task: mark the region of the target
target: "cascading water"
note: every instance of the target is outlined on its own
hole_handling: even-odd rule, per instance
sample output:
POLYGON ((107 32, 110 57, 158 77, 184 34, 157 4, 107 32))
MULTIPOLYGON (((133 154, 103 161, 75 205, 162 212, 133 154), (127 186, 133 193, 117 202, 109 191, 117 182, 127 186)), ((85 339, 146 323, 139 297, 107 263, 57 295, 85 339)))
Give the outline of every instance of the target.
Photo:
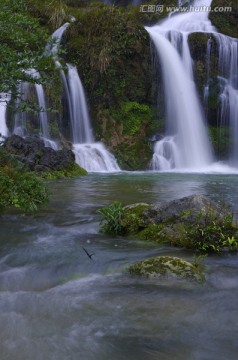
MULTIPOLYGON (((181 84, 175 89, 179 75, 175 78, 171 77, 170 73, 177 68, 178 72, 182 69, 178 64, 178 53, 183 66, 188 76, 183 75, 183 84, 186 78, 192 82, 193 76, 192 61, 187 40, 190 33, 197 32, 201 32, 211 34, 216 38, 219 49, 219 74, 218 78, 220 85, 220 107, 218 123, 222 125, 228 124, 230 128, 230 155, 229 162, 233 165, 238 166, 238 47, 238 40, 218 33, 208 18, 208 11, 198 11, 198 8, 193 12, 194 7, 208 7, 207 10, 211 5, 211 0, 196 0, 193 4, 190 12, 180 14, 171 16, 160 24, 147 29, 151 36, 155 44, 160 57, 164 74, 165 91, 166 95, 167 125, 167 136, 155 144, 154 151, 154 155, 151 164, 152 168, 156 170, 167 170, 173 168, 179 168, 183 167, 196 168, 202 167, 211 163, 212 157, 204 125, 203 113, 199 111, 194 118, 195 111, 193 105, 190 109, 191 116, 185 121, 186 105, 179 101, 181 94, 181 84), (167 50, 169 49, 168 40, 177 51, 175 61, 171 64, 168 57, 169 54, 175 56, 174 52, 167 50), (186 158, 187 150, 190 154, 190 161, 186 158), (193 147, 190 148, 189 142, 193 142, 193 147), (193 158, 198 160, 193 162, 193 158), (174 122, 177 122, 176 128, 174 122), (186 155, 183 150, 186 149, 186 155)), ((205 111, 207 114, 207 102, 209 95, 210 66, 211 46, 211 37, 209 37, 207 47, 207 52, 206 56, 207 62, 206 66, 207 70, 207 82, 204 88, 204 101, 205 111)), ((186 95, 186 102, 191 104, 191 93, 186 95)), ((194 91, 192 91, 192 97, 197 99, 196 89, 192 86, 194 91)), ((180 6, 184 3, 180 1, 180 6)))
POLYGON ((232 38, 218 33, 213 35, 215 36, 219 46, 219 81, 221 90, 219 99, 220 101, 219 124, 223 125, 229 125, 230 129, 230 164, 237 166, 238 164, 238 39, 232 38))
POLYGON ((10 95, 5 93, 1 93, 0 96, 0 141, 4 139, 4 137, 7 137, 9 133, 9 131, 6 123, 6 119, 7 103, 8 103, 10 99, 10 95))
POLYGON ((160 24, 146 29, 149 33, 154 43, 160 59, 162 67, 165 92, 167 125, 167 136, 155 144, 154 150, 154 154, 151 164, 152 169, 157 170, 167 170, 173 168, 202 168, 212 163, 213 157, 207 133, 204 124, 204 117, 201 108, 193 79, 192 61, 187 40, 190 32, 208 32, 215 31, 206 13, 188 12, 189 13, 171 16, 160 24))
MULTIPOLYGON (((30 91, 29 90, 30 86, 34 86, 35 91, 39 108, 40 108, 39 115, 40 136, 44 142, 45 146, 50 147, 56 150, 58 147, 56 142, 50 139, 50 136, 48 122, 48 118, 46 110, 46 106, 45 95, 43 87, 41 84, 30 84, 25 82, 20 85, 20 91, 23 95, 24 99, 26 100, 30 91)), ((27 135, 26 124, 26 112, 16 113, 15 120, 15 124, 13 133, 24 137, 27 135)), ((40 78, 40 74, 34 69, 30 69, 26 72, 32 77, 38 79, 40 78)))
MULTIPOLYGON (((67 63, 68 72, 66 77, 63 70, 61 68, 61 77, 64 88, 64 95, 66 97, 71 127, 71 136, 73 144, 73 150, 75 154, 76 162, 85 169, 90 172, 97 172, 110 171, 108 172, 121 171, 114 156, 109 152, 108 152, 103 144, 94 140, 92 129, 90 123, 90 119, 86 100, 82 83, 79 77, 76 67, 67 63)), ((53 33, 52 37, 57 40, 53 50, 53 55, 56 54, 63 35, 69 24, 70 23, 66 23, 53 33)), ((56 59, 56 65, 60 68, 60 63, 56 59)))
POLYGON ((70 100, 71 106, 70 106, 72 114, 71 115, 72 139, 74 144, 77 143, 90 143, 94 142, 87 106, 84 90, 80 79, 76 67, 68 64, 68 78, 67 76, 69 90, 70 100))
POLYGON ((92 172, 105 171, 109 171, 111 172, 120 170, 115 158, 110 152, 108 152, 103 144, 99 142, 95 142, 94 139, 90 122, 84 90, 76 68, 72 65, 68 65, 68 85, 70 97, 71 119, 73 146, 73 151, 74 151, 77 163, 88 171, 92 172))

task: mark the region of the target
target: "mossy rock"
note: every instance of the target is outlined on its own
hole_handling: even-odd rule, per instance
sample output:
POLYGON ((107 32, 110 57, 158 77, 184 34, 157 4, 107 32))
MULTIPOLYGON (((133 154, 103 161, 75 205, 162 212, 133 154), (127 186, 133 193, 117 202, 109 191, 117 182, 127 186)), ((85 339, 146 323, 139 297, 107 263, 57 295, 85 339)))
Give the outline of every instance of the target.
POLYGON ((98 211, 105 217, 102 221, 103 226, 100 228, 107 234, 112 227, 114 235, 132 236, 144 241, 150 241, 190 249, 198 253, 218 253, 223 252, 225 248, 231 251, 238 251, 238 225, 233 221, 233 217, 224 204, 215 203, 205 196, 199 195, 195 195, 171 201, 165 202, 155 205, 150 205, 142 203, 130 205, 125 207, 120 203, 113 204, 98 211))
POLYGON ((138 262, 134 264, 129 267, 129 272, 132 274, 143 276, 150 278, 173 278, 194 280, 200 282, 204 280, 204 276, 196 265, 188 261, 181 259, 177 257, 163 256, 159 256, 157 257, 148 259, 138 262))
POLYGON ((136 233, 145 227, 144 221, 144 217, 143 215, 145 211, 149 208, 149 205, 145 203, 139 203, 135 204, 129 205, 123 208, 124 211, 122 223, 126 234, 131 234, 136 233))
POLYGON ((41 173, 40 176, 45 179, 50 180, 62 179, 67 178, 75 178, 81 176, 87 175, 88 173, 85 169, 81 168, 78 164, 75 163, 74 165, 61 171, 53 170, 46 172, 41 173))

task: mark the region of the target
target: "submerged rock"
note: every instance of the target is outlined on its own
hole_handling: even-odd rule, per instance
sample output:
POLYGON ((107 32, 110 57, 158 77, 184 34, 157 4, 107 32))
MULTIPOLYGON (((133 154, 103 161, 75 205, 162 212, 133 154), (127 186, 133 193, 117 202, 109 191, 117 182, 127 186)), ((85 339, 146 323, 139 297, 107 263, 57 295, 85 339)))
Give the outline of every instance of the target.
POLYGON ((145 276, 149 278, 159 278, 163 277, 170 278, 187 279, 194 280, 199 282, 204 281, 204 276, 198 267, 194 264, 190 262, 176 257, 164 256, 160 256, 148 259, 138 262, 134 264, 129 267, 129 272, 136 275, 145 276))

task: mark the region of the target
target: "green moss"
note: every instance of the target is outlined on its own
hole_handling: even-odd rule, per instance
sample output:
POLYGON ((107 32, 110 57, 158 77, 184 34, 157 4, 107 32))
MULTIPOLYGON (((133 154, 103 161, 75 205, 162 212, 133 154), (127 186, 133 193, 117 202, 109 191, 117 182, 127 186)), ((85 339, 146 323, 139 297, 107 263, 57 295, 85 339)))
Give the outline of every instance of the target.
MULTIPOLYGON (((140 240, 145 241, 150 241, 155 242, 162 243, 165 241, 161 238, 160 234, 163 228, 163 225, 161 224, 149 224, 146 228, 139 232, 138 236, 140 240)), ((167 243, 167 238, 166 241, 167 243)))
POLYGON ((238 29, 237 25, 238 19, 238 9, 237 0, 231 0, 227 1, 221 0, 213 0, 212 5, 212 11, 216 8, 218 8, 231 7, 231 11, 224 11, 224 10, 220 12, 211 11, 209 14, 209 17, 213 24, 217 29, 220 32, 226 35, 233 37, 238 37, 238 29))
POLYGON ((214 150, 217 158, 220 160, 226 159, 229 153, 230 145, 230 130, 228 126, 224 126, 222 127, 210 127, 208 128, 209 132, 209 136, 214 150))
POLYGON ((152 158, 153 152, 150 142, 146 139, 141 138, 135 139, 128 138, 130 139, 125 139, 124 143, 122 142, 115 147, 114 152, 119 164, 122 169, 135 171, 136 170, 143 170, 148 168, 149 162, 152 158))
POLYGON ((60 171, 54 170, 47 172, 41 173, 40 176, 45 179, 49 180, 53 180, 63 178, 73 178, 85 175, 87 175, 87 171, 79 166, 79 165, 75 163, 71 168, 68 168, 60 171))
POLYGON ((238 250, 238 225, 234 223, 232 215, 227 211, 220 213, 216 210, 205 208, 199 212, 195 209, 188 209, 166 217, 164 213, 162 220, 154 208, 147 204, 134 204, 123 208, 121 203, 115 203, 106 208, 102 208, 99 212, 103 215, 107 217, 103 219, 103 225, 101 229, 105 232, 110 232, 112 227, 115 234, 137 237, 141 240, 146 241, 152 241, 161 244, 167 244, 171 246, 175 246, 193 250, 197 253, 217 253, 221 252, 226 248, 232 251, 238 250))
POLYGON ((135 204, 132 206, 133 207, 129 206, 124 207, 123 225, 125 229, 125 233, 128 234, 132 234, 136 233, 145 227, 144 218, 143 213, 148 209, 149 205, 147 204, 141 203, 137 203, 139 204, 135 204))
POLYGON ((112 113, 112 117, 118 122, 122 123, 123 128, 122 133, 124 135, 137 135, 140 130, 142 126, 143 125, 147 124, 151 121, 152 117, 152 110, 148 105, 144 104, 140 104, 136 102, 125 102, 121 104, 121 107, 119 111, 113 111, 112 113))
POLYGON ((129 267, 129 272, 136 275, 145 276, 151 278, 165 277, 180 278, 188 279, 198 281, 200 282, 204 280, 204 275, 200 271, 197 266, 192 263, 182 259, 176 257, 162 256, 157 257, 138 262, 138 263, 134 264, 129 267))

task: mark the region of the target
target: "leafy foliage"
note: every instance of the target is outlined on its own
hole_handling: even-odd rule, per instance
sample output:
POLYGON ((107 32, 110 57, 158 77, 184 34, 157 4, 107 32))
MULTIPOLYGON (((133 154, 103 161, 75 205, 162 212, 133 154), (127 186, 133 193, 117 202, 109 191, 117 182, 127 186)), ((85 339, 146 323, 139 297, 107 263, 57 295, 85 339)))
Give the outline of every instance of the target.
POLYGON ((124 213, 124 209, 121 203, 117 201, 114 201, 110 206, 101 208, 97 212, 102 215, 104 216, 104 218, 101 222, 101 228, 105 233, 123 235, 125 232, 125 228, 123 224, 124 213))
POLYGON ((44 53, 45 45, 49 35, 40 25, 38 20, 30 16, 25 1, 9 0, 0 0, 0 76, 1 80, 0 85, 0 93, 7 93, 11 92, 12 97, 18 97, 18 84, 22 81, 26 81, 34 83, 44 83, 48 77, 50 72, 55 68, 54 63, 51 58, 44 53), (41 72, 41 78, 33 76, 26 70, 33 69, 33 68, 41 72))
POLYGON ((18 161, 14 156, 10 154, 2 147, 0 147, 0 187, 1 191, 0 204, 0 208, 7 208, 13 206, 17 208, 22 209, 25 211, 33 211, 37 210, 38 206, 45 203, 48 199, 48 192, 46 187, 42 181, 34 174, 26 171, 23 164, 18 161))
POLYGON ((115 114, 113 113, 115 119, 122 122, 123 126, 123 133, 126 135, 132 135, 132 136, 139 132, 143 124, 147 124, 151 121, 152 115, 152 110, 148 105, 144 104, 140 104, 136 102, 125 102, 123 103, 122 103, 120 111, 115 112, 115 114))
POLYGON ((188 235, 192 239, 191 246, 194 249, 198 252, 203 253, 207 253, 214 252, 218 253, 222 251, 226 246, 230 250, 238 249, 238 230, 233 221, 232 213, 229 213, 221 219, 215 217, 213 213, 208 214, 206 222, 199 222, 199 215, 197 225, 190 228, 188 235))

